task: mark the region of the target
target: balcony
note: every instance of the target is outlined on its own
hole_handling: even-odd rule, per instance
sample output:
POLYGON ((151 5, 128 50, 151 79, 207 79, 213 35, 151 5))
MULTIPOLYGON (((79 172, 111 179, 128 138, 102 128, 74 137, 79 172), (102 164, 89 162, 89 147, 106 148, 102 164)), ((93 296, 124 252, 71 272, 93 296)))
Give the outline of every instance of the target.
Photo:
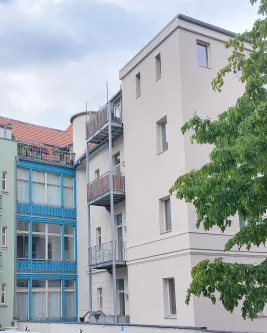
POLYGON ((17 259, 16 268, 18 272, 47 272, 68 273, 76 273, 77 269, 76 264, 76 262, 70 261, 63 261, 41 260, 35 260, 21 259, 17 259))
MULTIPOLYGON (((100 245, 92 247, 89 250, 89 265, 91 269, 112 269, 113 258, 112 253, 112 246, 113 242, 111 240, 110 242, 104 243, 100 245)), ((126 257, 125 242, 115 242, 115 262, 116 268, 120 268, 126 266, 126 257)))
POLYGON ((73 166, 75 158, 75 154, 71 152, 53 148, 33 145, 18 142, 17 149, 18 155, 19 157, 32 160, 41 161, 54 164, 61 164, 65 166, 73 166))
POLYGON ((113 195, 114 205, 125 199, 125 178, 123 174, 117 171, 112 172, 108 172, 101 176, 100 178, 96 179, 87 185, 87 197, 88 203, 92 205, 99 206, 110 207, 110 193, 111 189, 110 178, 110 173, 112 173, 113 181, 113 195))
POLYGON ((18 202, 17 203, 17 213, 20 214, 44 215, 51 217, 65 218, 70 219, 76 219, 76 209, 74 208, 67 208, 59 206, 55 206, 39 204, 32 203, 18 202))
MULTIPOLYGON (((108 110, 108 105, 106 104, 103 108, 88 120, 86 124, 86 136, 88 143, 99 144, 108 138, 109 133, 108 132, 108 125, 109 121, 108 110)), ((112 103, 111 119, 111 123, 112 141, 116 140, 123 132, 122 121, 122 113, 121 102, 119 102, 114 107, 112 103)))

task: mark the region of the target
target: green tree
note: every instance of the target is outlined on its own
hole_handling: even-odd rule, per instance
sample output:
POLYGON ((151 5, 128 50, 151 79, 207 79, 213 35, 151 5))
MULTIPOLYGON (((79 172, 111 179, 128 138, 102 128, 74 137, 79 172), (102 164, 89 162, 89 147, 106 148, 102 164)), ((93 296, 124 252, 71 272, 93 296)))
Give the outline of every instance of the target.
MULTIPOLYGON (((212 86, 215 91, 221 91, 224 77, 227 73, 242 69, 241 81, 245 84, 245 92, 237 101, 235 106, 228 109, 215 120, 207 119, 201 119, 196 115, 182 127, 182 132, 194 131, 190 139, 198 144, 210 144, 214 147, 210 155, 210 161, 198 170, 194 170, 178 178, 170 191, 175 197, 194 204, 197 216, 197 228, 202 224, 206 231, 217 225, 223 233, 231 224, 231 218, 236 214, 245 219, 249 217, 248 224, 232 237, 226 244, 224 250, 229 251, 234 248, 244 247, 250 249, 252 245, 265 245, 267 238, 267 219, 265 215, 267 208, 267 93, 265 87, 267 83, 267 0, 250 0, 252 5, 259 4, 259 17, 255 22, 252 29, 236 36, 227 43, 226 47, 233 50, 226 67, 220 70, 217 76, 212 82, 212 86), (245 58, 239 55, 244 51, 247 42, 252 52, 245 58)), ((219 298, 226 310, 231 312, 241 303, 243 318, 257 318, 257 313, 262 312, 267 301, 267 259, 257 265, 224 262, 220 257, 213 261, 209 260, 203 260, 191 270, 192 281, 187 292, 186 304, 188 304, 192 295, 210 298, 213 304, 219 298)))

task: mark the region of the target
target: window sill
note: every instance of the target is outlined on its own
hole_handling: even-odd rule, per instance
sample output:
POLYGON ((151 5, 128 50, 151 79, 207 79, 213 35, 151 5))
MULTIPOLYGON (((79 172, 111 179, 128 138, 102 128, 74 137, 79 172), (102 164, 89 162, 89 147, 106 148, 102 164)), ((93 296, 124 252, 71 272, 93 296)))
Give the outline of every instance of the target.
POLYGON ((198 67, 204 68, 212 70, 212 68, 211 67, 198 64, 198 67))
POLYGON ((0 308, 6 308, 9 307, 5 304, 0 304, 0 308))
POLYGON ((8 250, 8 247, 1 247, 1 250, 8 250))
POLYGON ((4 194, 9 194, 9 191, 2 190, 1 193, 4 194))
POLYGON ((177 319, 177 315, 170 315, 166 317, 164 318, 166 319, 177 319))
POLYGON ((168 230, 170 231, 165 231, 160 233, 160 235, 164 235, 167 234, 172 233, 172 230, 168 230))
POLYGON ((140 96, 141 98, 141 94, 137 96, 136 97, 137 100, 140 96))
POLYGON ((167 151, 168 151, 168 148, 158 153, 157 156, 158 156, 162 154, 167 151))

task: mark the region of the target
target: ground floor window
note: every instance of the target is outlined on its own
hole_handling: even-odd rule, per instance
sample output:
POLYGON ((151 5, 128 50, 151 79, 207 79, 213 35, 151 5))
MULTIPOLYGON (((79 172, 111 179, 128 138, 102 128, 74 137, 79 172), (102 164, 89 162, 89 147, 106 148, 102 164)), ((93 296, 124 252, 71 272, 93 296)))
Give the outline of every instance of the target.
POLYGON ((17 316, 21 319, 44 320, 57 321, 63 319, 72 319, 76 317, 76 306, 75 280, 47 280, 35 279, 23 280, 17 279, 17 288, 16 292, 17 298, 17 316))

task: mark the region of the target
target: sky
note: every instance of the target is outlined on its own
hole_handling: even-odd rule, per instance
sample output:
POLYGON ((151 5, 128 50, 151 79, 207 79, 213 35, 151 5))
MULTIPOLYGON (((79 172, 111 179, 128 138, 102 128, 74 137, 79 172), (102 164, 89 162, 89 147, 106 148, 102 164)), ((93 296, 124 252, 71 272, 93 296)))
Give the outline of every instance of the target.
POLYGON ((0 115, 18 120, 61 129, 66 129, 73 114, 84 111, 87 102, 88 110, 98 110, 106 101, 106 81, 108 82, 110 96, 120 89, 119 70, 152 38, 179 13, 187 15, 235 32, 241 32, 251 27, 257 16, 257 6, 251 7, 249 0, 0 0, 0 115))

